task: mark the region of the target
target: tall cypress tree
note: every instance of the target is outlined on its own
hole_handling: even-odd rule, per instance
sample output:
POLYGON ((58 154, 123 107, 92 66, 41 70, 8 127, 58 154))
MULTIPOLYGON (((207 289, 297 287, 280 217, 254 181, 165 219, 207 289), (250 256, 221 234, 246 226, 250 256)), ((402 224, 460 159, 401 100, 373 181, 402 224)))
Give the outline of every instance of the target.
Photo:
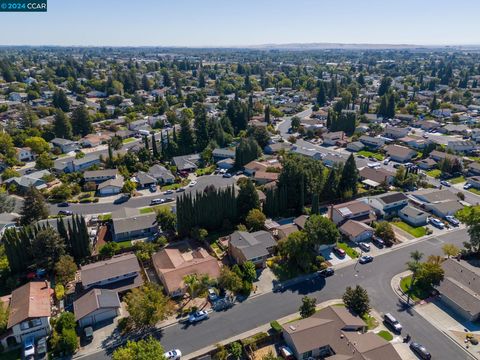
POLYGON ((158 160, 159 154, 157 147, 155 136, 155 134, 152 134, 151 138, 152 144, 152 149, 153 157, 158 160))
POLYGON ((357 185, 359 177, 358 170, 352 153, 347 160, 344 166, 340 180, 339 185, 340 196, 346 196, 347 192, 351 192, 351 195, 354 196, 357 194, 358 190, 357 185))
POLYGON ((317 101, 318 105, 322 107, 325 106, 326 102, 326 92, 325 85, 323 81, 320 81, 319 84, 317 94, 317 101))

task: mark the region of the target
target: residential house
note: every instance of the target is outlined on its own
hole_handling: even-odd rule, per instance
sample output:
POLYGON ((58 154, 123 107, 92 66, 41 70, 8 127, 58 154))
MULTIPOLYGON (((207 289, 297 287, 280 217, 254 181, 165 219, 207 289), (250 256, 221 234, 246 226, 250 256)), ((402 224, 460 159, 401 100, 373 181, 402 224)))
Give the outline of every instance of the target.
POLYGON ((369 185, 372 185, 374 183, 378 186, 382 184, 392 185, 395 175, 396 174, 384 168, 380 168, 376 169, 376 168, 365 167, 360 169, 359 174, 361 181, 369 180, 369 185))
POLYGON ((470 152, 476 149, 476 143, 473 141, 467 140, 463 140, 465 141, 449 141, 447 144, 447 149, 456 152, 470 152))
POLYGON ((366 147, 365 146, 362 142, 358 141, 348 143, 346 149, 353 152, 357 152, 362 150, 366 147))
POLYGON ((332 146, 344 141, 345 135, 346 134, 342 131, 339 131, 335 132, 330 132, 322 135, 323 140, 323 144, 326 145, 332 146))
POLYGON ((398 360, 402 359, 396 351, 392 344, 372 332, 367 332, 367 325, 361 318, 352 314, 345 306, 329 306, 316 312, 310 317, 286 323, 282 327, 283 338, 288 346, 293 352, 295 359, 321 359, 332 358, 346 360, 398 360))
POLYGON ((50 141, 50 143, 55 147, 61 148, 60 149, 63 154, 75 151, 80 149, 78 142, 72 141, 67 139, 59 138, 55 138, 50 141))
POLYGON ((457 198, 456 200, 451 200, 426 204, 425 205, 425 209, 429 211, 436 216, 441 218, 445 218, 446 216, 450 216, 455 215, 456 212, 464 208, 464 207, 457 198))
POLYGON ((383 135, 385 137, 393 139, 398 139, 404 137, 409 133, 409 129, 407 128, 403 128, 392 126, 387 125, 384 130, 383 135))
POLYGON ((117 169, 104 169, 102 170, 84 171, 83 177, 85 182, 90 182, 101 183, 105 181, 115 179, 119 174, 117 169))
POLYGON ((119 315, 121 306, 118 294, 116 291, 105 289, 94 288, 73 302, 73 308, 76 322, 78 320, 79 327, 83 328, 87 326, 98 326, 99 324, 111 321, 119 315))
POLYGON ((229 158, 231 159, 235 159, 235 149, 221 148, 216 148, 212 151, 212 155, 215 163, 221 160, 229 158))
POLYGON ((399 142, 405 145, 418 150, 423 149, 428 145, 432 143, 432 141, 418 136, 411 135, 398 139, 399 142))
POLYGON ((6 184, 8 184, 8 186, 15 185, 17 191, 21 193, 25 192, 32 186, 39 190, 44 189, 48 187, 47 182, 43 179, 47 176, 51 174, 48 170, 40 170, 29 174, 18 177, 9 178, 3 182, 6 184))
POLYGON ((128 129, 135 132, 141 129, 149 126, 148 119, 141 119, 129 123, 128 125, 128 129))
POLYGON ((478 176, 467 177, 467 183, 472 185, 472 187, 476 189, 480 189, 480 177, 478 176))
POLYGON ((111 229, 112 233, 112 239, 117 242, 139 238, 149 238, 158 232, 158 225, 155 212, 142 214, 140 213, 139 209, 133 208, 127 208, 125 207, 112 212, 112 225, 111 229))
POLYGON ((99 146, 103 143, 107 142, 111 137, 110 135, 104 134, 88 134, 80 140, 80 143, 82 147, 90 148, 99 146))
POLYGON ((263 150, 265 154, 270 155, 278 154, 282 151, 288 152, 291 148, 292 146, 290 143, 286 142, 277 142, 266 145, 263 150))
POLYGON ((454 200, 458 199, 455 194, 450 191, 446 189, 438 190, 440 189, 421 189, 411 193, 411 197, 413 197, 418 202, 422 205, 430 203, 434 203, 454 200))
POLYGON ((20 162, 27 162, 32 161, 35 159, 35 155, 32 151, 30 147, 26 147, 20 148, 16 147, 15 149, 16 153, 16 159, 20 162))
POLYGON ((142 171, 138 171, 133 180, 137 183, 137 187, 142 188, 146 188, 157 184, 157 179, 154 177, 149 175, 149 174, 142 171))
POLYGON ((277 181, 279 177, 280 174, 277 172, 260 171, 256 171, 254 176, 253 177, 254 182, 259 185, 263 185, 268 183, 277 181))
POLYGON ((371 149, 376 150, 384 146, 385 144, 385 140, 379 137, 375 137, 364 135, 362 135, 359 139, 360 142, 366 146, 371 149))
POLYGON ((17 344, 21 344, 26 338, 31 337, 37 338, 49 335, 51 330, 50 324, 51 310, 51 304, 53 291, 49 286, 48 281, 32 281, 14 290, 11 295, 8 308, 9 308, 8 321, 6 327, 8 331, 2 338, 2 343, 5 347, 17 344))
POLYGON ((176 166, 178 171, 195 171, 198 167, 198 165, 200 161, 200 154, 192 154, 188 155, 180 156, 173 157, 173 162, 175 166, 176 166))
POLYGON ((429 157, 438 162, 444 160, 444 159, 448 159, 451 161, 457 161, 462 162, 462 161, 461 157, 460 157, 450 154, 436 150, 434 150, 430 153, 429 157))
POLYGON ((220 266, 218 260, 212 256, 203 248, 198 248, 192 251, 183 252, 176 248, 165 248, 152 255, 152 262, 156 272, 166 292, 170 296, 180 296, 185 294, 186 288, 184 281, 185 276, 190 275, 198 275, 199 277, 203 275, 208 275, 210 279, 215 280, 219 278, 220 274, 220 266))
POLYGON ((480 317, 480 298, 478 294, 480 294, 480 269, 469 264, 467 261, 448 258, 441 265, 444 271, 444 278, 436 288, 440 295, 439 297, 441 301, 466 320, 471 322, 478 321, 480 317))
POLYGON ((244 174, 248 176, 254 176, 258 172, 267 172, 268 168, 275 169, 279 173, 282 168, 282 166, 280 162, 276 159, 271 159, 273 160, 269 160, 261 162, 256 161, 252 161, 244 166, 243 171, 244 169, 244 174))
POLYGON ((79 171, 84 171, 96 165, 100 165, 100 158, 96 155, 90 154, 92 155, 86 155, 85 157, 77 159, 71 159, 65 160, 61 159, 56 161, 55 160, 54 169, 57 172, 71 173, 79 171))
POLYGON ((470 129, 467 125, 461 124, 448 124, 444 126, 445 127, 439 129, 440 132, 450 134, 466 135, 470 133, 470 129))
POLYGON ((116 136, 120 137, 123 140, 133 137, 135 134, 136 133, 130 130, 120 130, 116 132, 115 135, 116 136))
POLYGON ((411 206, 406 206, 399 210, 398 214, 401 219, 410 225, 416 227, 426 225, 427 221, 428 215, 427 213, 411 206))
POLYGON ((157 183, 162 184, 173 184, 175 181, 175 177, 170 170, 166 169, 163 165, 156 164, 152 166, 149 169, 147 174, 152 177, 156 179, 157 183))
POLYGON ((347 220, 344 224, 339 227, 339 231, 346 237, 351 241, 356 242, 360 242, 365 241, 369 239, 373 236, 374 230, 373 228, 366 224, 358 221, 352 220, 347 220))
POLYGON ((218 169, 230 170, 231 169, 235 166, 235 160, 227 158, 219 161, 216 164, 218 169))
POLYGON ((430 170, 436 167, 437 166, 437 162, 431 158, 425 158, 427 159, 422 159, 416 162, 416 164, 420 169, 425 170, 430 170))
POLYGON ((408 205, 408 197, 404 193, 398 192, 391 192, 379 195, 371 197, 363 198, 374 210, 376 214, 380 217, 389 218, 397 215, 399 210, 403 208, 408 205))
POLYGON ((324 166, 331 167, 340 166, 344 165, 346 160, 342 157, 336 154, 333 155, 329 153, 322 158, 324 166))
POLYGON ((356 200, 348 202, 331 206, 330 213, 330 218, 335 224, 340 225, 344 223, 349 220, 354 220, 363 222, 369 224, 376 220, 376 217, 371 206, 363 202, 356 200))
POLYGON ((264 268, 266 265, 266 260, 271 255, 276 244, 276 242, 271 234, 266 231, 263 230, 251 233, 243 231, 236 231, 229 236, 228 249, 229 254, 238 264, 242 264, 247 261, 251 261, 259 268, 264 268))
POLYGON ((122 190, 124 184, 124 180, 123 176, 119 175, 118 176, 112 179, 107 180, 103 182, 98 185, 97 190, 98 194, 102 196, 107 196, 119 194, 122 190))
POLYGON ((292 152, 300 155, 312 158, 316 160, 321 160, 323 156, 323 154, 317 150, 310 148, 301 147, 293 144, 292 148, 292 152))
POLYGON ((467 168, 468 168, 468 172, 473 175, 480 175, 480 163, 476 162, 472 162, 474 163, 470 163, 467 168))
POLYGON ((397 145, 390 145, 386 147, 386 150, 387 154, 390 158, 390 159, 394 161, 403 163, 411 161, 413 157, 417 155, 416 151, 406 147, 397 145))
POLYGON ((80 281, 83 289, 87 290, 95 288, 108 289, 121 293, 143 285, 142 271, 138 262, 136 255, 132 253, 117 255, 112 258, 84 265, 80 267, 80 281))

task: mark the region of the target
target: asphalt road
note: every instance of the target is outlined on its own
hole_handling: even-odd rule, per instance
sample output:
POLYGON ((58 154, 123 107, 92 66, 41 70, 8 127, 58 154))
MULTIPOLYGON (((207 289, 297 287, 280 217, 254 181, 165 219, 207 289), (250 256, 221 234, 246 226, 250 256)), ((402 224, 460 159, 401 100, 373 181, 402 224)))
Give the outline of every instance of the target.
MULTIPOLYGON (((354 264, 338 270, 332 278, 304 282, 291 287, 280 293, 267 293, 236 305, 226 312, 212 313, 209 320, 193 326, 179 324, 166 328, 157 336, 165 349, 179 348, 185 355, 195 351, 297 311, 303 296, 313 296, 320 302, 341 297, 346 287, 359 284, 367 289, 374 309, 382 313, 390 311, 402 324, 404 329, 403 334, 409 333, 414 341, 424 344, 432 354, 432 358, 441 360, 464 359, 472 359, 465 352, 411 309, 406 309, 392 290, 390 283, 393 276, 405 270, 405 264, 409 259, 410 252, 417 249, 425 254, 425 258, 431 254, 441 254, 441 248, 444 243, 449 242, 459 245, 468 238, 465 230, 453 230, 436 238, 425 240, 376 257, 372 263, 365 265, 358 265, 355 271, 354 264)), ((89 360, 101 360, 110 358, 104 351, 84 357, 89 360)))

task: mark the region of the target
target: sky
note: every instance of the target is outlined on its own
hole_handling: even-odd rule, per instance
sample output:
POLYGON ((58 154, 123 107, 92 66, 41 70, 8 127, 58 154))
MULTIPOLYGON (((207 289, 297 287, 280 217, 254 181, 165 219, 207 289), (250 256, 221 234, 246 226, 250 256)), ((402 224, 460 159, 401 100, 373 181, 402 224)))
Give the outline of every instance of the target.
POLYGON ((181 46, 196 47, 219 46, 241 46, 265 44, 304 43, 360 43, 383 44, 450 45, 480 45, 480 22, 477 17, 480 12, 480 1, 471 0, 253 0, 62 0, 48 0, 48 13, 0 13, 0 45, 62 45, 121 46, 181 46))

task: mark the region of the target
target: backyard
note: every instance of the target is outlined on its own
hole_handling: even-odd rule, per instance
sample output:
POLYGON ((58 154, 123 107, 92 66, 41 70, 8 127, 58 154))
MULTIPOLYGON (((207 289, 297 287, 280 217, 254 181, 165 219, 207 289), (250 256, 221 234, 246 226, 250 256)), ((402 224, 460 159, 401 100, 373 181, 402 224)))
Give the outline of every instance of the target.
POLYGON ((427 234, 427 228, 423 226, 415 227, 412 226, 402 221, 395 221, 397 222, 392 222, 392 226, 393 225, 408 233, 417 238, 424 236, 427 234))

